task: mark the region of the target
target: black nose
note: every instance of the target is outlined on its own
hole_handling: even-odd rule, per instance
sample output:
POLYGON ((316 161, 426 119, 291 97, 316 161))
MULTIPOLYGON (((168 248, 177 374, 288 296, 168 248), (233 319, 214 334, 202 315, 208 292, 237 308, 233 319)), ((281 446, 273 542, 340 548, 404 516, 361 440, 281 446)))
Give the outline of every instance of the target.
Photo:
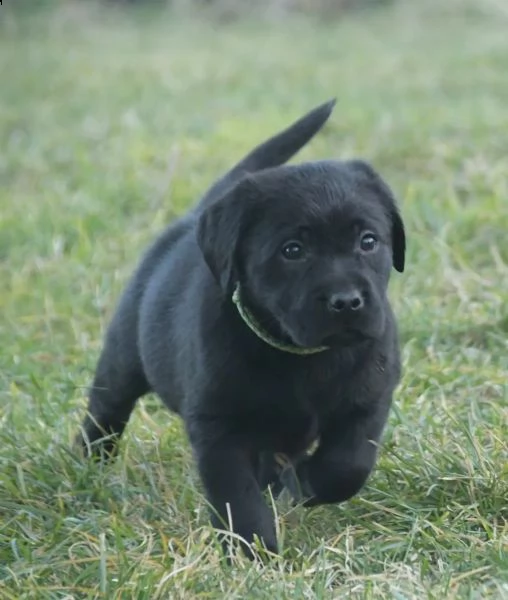
POLYGON ((363 308, 365 303, 364 298, 358 290, 352 290, 348 291, 332 294, 328 303, 330 309, 335 312, 359 311, 363 308))

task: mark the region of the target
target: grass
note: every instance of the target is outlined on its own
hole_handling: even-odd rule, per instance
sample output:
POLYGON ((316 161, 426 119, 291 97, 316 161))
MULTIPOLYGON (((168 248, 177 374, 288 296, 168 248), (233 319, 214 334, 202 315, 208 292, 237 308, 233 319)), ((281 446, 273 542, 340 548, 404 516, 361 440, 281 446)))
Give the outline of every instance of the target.
POLYGON ((291 18, 284 22, 241 22, 213 27, 184 17, 133 15, 67 2, 59 13, 18 17, 1 13, 0 172, 0 329, 0 599, 145 598, 309 599, 508 598, 508 192, 507 15, 490 2, 483 13, 462 10, 457 2, 446 10, 431 2, 419 5, 411 2, 381 11, 365 12, 328 23, 291 18), (233 568, 223 563, 208 525, 206 507, 180 422, 149 397, 140 404, 127 430, 120 459, 108 468, 83 463, 69 448, 85 408, 86 391, 101 344, 101 336, 119 294, 141 251, 172 218, 194 202, 210 183, 250 147, 318 103, 336 95, 339 103, 328 127, 298 158, 362 156, 372 161, 397 190, 409 235, 407 273, 392 277, 391 296, 400 320, 405 369, 375 475, 360 495, 344 505, 307 511, 276 503, 284 557, 265 567, 238 558, 233 568))

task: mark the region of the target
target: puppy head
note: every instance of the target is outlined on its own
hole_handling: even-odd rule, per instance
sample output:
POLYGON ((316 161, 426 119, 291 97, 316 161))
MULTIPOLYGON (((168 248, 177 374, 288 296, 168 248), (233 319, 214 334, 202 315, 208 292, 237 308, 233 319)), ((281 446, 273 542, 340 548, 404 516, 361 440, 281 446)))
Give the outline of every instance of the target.
POLYGON ((359 161, 321 162, 265 170, 242 180, 201 215, 198 230, 198 241, 208 266, 226 294, 231 295, 236 284, 241 284, 243 301, 264 327, 274 335, 302 347, 323 345, 352 345, 366 339, 378 338, 384 333, 387 305, 386 291, 392 266, 401 273, 404 269, 405 247, 404 227, 390 189, 368 164, 359 161))

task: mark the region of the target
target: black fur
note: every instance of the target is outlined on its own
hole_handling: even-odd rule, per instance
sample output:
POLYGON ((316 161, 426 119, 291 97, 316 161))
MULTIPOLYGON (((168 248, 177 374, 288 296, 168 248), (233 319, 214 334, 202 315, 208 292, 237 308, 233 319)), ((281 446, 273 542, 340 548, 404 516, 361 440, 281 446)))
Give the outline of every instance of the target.
POLYGON ((330 102, 315 109, 283 132, 261 145, 212 187, 195 209, 171 225, 148 251, 126 289, 110 325, 90 393, 89 410, 79 440, 88 454, 112 454, 138 398, 150 391, 155 391, 169 408, 183 417, 217 528, 224 528, 232 518, 233 529, 249 543, 258 535, 269 550, 277 551, 273 516, 261 493, 267 485, 286 486, 308 506, 344 501, 361 490, 376 462, 376 444, 380 439, 400 373, 396 324, 386 294, 391 267, 404 270, 405 230, 390 190, 370 166, 360 161, 338 162, 325 161, 282 167, 327 121, 334 103, 330 102), (295 347, 329 346, 325 351, 304 357, 270 347, 247 328, 231 299, 234 288, 240 282, 242 301, 272 338, 295 347), (287 241, 298 242, 302 255, 287 258, 281 250, 287 241), (284 453, 290 460, 293 478, 274 461, 274 453, 284 453), (320 444, 311 456, 305 451, 317 437, 320 444))

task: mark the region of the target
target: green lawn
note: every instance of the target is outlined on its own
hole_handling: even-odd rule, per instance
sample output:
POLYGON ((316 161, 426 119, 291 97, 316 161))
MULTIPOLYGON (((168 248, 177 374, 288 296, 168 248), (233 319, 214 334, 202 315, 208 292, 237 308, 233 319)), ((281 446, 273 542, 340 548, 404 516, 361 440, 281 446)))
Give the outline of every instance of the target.
POLYGON ((69 4, 57 15, 21 20, 0 13, 0 596, 2 600, 66 598, 151 599, 233 598, 238 599, 419 598, 508 598, 508 13, 498 12, 460 14, 457 1, 446 11, 429 0, 417 7, 356 14, 335 22, 287 21, 209 26, 161 15, 154 19, 99 12, 87 3, 69 4), (127 430, 119 460, 108 468, 83 463, 69 448, 86 404, 86 395, 105 325, 120 291, 146 244, 246 150, 319 103, 337 95, 339 101, 330 123, 298 159, 357 156, 371 160, 398 192, 410 243, 406 273, 392 277, 391 296, 400 320, 404 371, 376 472, 360 496, 342 506, 306 510, 276 503, 284 558, 263 567, 239 558, 233 568, 224 564, 209 529, 206 506, 181 424, 150 397, 141 402, 127 430))

